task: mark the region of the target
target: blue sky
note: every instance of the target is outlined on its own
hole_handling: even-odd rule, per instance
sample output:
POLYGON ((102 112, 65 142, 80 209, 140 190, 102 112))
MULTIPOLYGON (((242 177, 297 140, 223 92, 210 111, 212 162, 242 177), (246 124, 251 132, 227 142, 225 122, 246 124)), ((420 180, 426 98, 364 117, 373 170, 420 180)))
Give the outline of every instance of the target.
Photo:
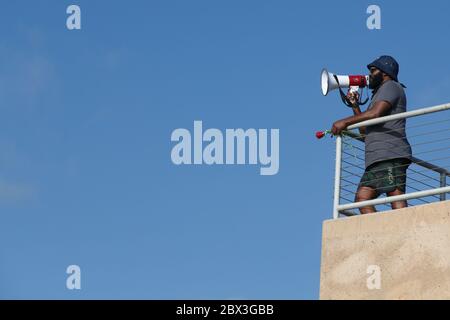
POLYGON ((450 101, 450 84, 447 34, 450 30, 450 3, 442 1, 412 4, 377 1, 382 11, 382 30, 368 30, 366 9, 372 2, 363 1, 131 1, 18 1, 2 3, 0 27, 0 298, 63 299, 318 299, 322 222, 331 217, 334 167, 334 140, 316 141, 314 131, 329 128, 334 121, 349 114, 335 93, 323 98, 318 81, 323 66, 336 73, 366 73, 365 65, 381 54, 392 54, 400 63, 400 80, 406 84, 410 110, 450 101), (171 132, 179 127, 193 130, 193 120, 202 120, 204 128, 278 128, 280 132, 280 170, 276 176, 260 176, 258 166, 175 166, 171 161, 171 132), (73 3, 82 7, 82 30, 69 31, 66 27, 66 7, 73 3), (73 263, 82 267, 82 290, 67 290, 65 269, 73 263))

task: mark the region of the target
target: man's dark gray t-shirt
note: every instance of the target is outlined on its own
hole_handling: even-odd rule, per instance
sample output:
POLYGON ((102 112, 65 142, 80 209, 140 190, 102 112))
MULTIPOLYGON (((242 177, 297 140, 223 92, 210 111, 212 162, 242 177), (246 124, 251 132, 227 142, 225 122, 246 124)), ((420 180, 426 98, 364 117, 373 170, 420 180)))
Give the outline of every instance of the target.
MULTIPOLYGON (((366 126, 365 149, 365 164, 366 168, 377 162, 391 159, 404 158, 411 160, 412 154, 411 147, 406 137, 405 127, 406 119, 399 119, 372 126, 366 126)), ((381 85, 373 96, 368 109, 372 108, 376 101, 388 101, 392 107, 389 110, 386 115, 390 115, 405 112, 407 103, 405 93, 401 84, 392 80, 388 80, 381 85)))

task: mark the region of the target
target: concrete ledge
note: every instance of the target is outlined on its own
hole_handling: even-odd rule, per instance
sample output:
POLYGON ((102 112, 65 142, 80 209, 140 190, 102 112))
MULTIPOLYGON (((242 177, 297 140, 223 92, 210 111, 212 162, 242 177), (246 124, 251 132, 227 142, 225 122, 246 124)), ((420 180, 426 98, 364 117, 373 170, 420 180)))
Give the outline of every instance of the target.
POLYGON ((450 201, 446 201, 381 213, 324 221, 323 226, 320 299, 450 299, 450 201))

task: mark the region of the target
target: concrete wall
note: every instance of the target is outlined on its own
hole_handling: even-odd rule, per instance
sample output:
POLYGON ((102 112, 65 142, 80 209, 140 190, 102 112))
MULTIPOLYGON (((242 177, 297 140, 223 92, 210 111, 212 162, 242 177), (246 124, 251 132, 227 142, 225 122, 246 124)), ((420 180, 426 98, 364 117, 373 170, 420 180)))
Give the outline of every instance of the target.
POLYGON ((323 234, 320 291, 320 299, 450 299, 450 201, 446 201, 381 213, 324 221, 323 226, 323 234))

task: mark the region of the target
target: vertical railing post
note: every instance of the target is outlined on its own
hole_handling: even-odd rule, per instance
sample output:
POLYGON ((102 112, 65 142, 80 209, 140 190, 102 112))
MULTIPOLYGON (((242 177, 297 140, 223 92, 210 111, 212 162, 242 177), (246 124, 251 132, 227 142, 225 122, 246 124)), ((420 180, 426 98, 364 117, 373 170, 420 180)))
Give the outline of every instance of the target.
POLYGON ((337 219, 339 216, 338 208, 340 199, 340 189, 341 173, 342 151, 342 138, 339 134, 339 136, 336 136, 336 151, 335 172, 334 192, 333 213, 333 219, 337 219))
MULTIPOLYGON (((446 185, 446 174, 445 172, 441 172, 440 175, 440 187, 445 187, 446 185)), ((445 201, 446 199, 446 193, 441 193, 440 196, 440 201, 445 201)))

